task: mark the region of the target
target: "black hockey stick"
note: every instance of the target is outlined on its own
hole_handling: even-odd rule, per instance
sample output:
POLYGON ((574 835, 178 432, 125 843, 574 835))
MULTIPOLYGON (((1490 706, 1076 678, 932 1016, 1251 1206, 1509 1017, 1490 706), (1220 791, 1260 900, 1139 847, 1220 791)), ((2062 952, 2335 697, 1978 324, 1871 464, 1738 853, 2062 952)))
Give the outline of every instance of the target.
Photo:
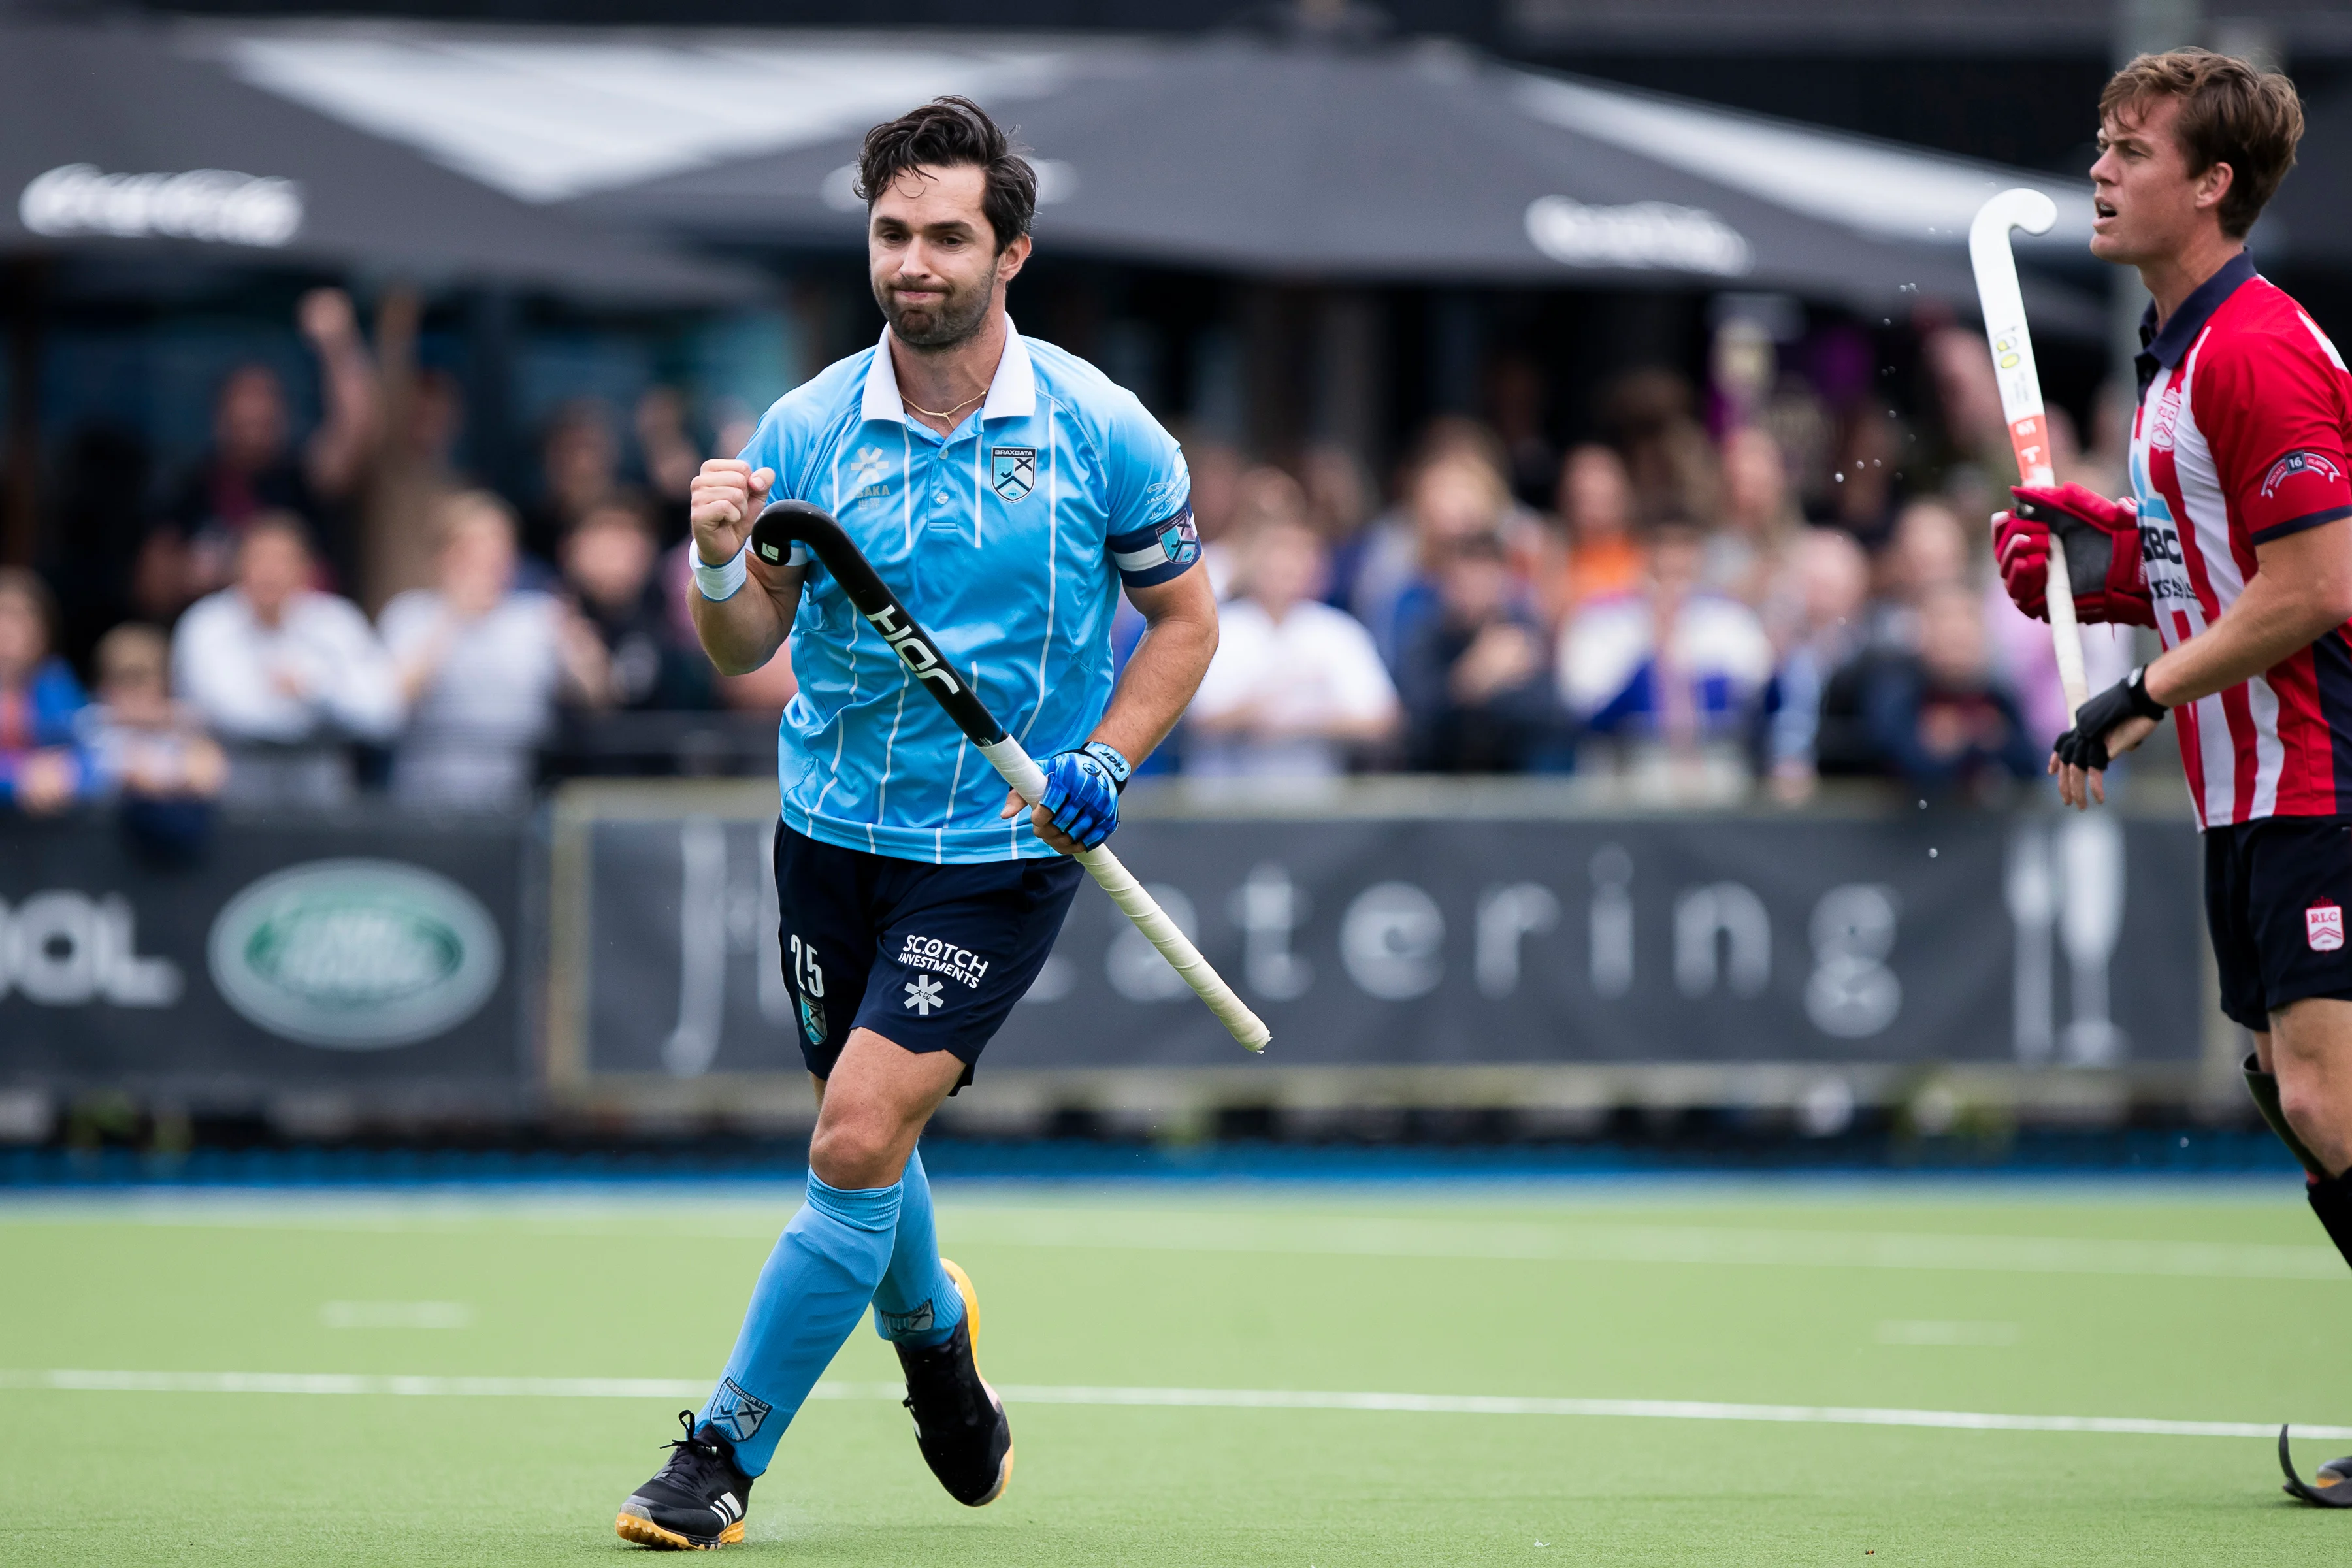
MULTIPOLYGON (((780 568, 789 563, 793 542, 803 542, 841 585, 853 605, 899 657, 905 666, 1023 800, 1034 805, 1045 786, 1042 770, 1020 744, 1010 736, 886 584, 833 516, 810 503, 788 500, 770 503, 759 515, 751 536, 751 550, 763 563, 780 568)), ((1098 846, 1076 858, 1103 889, 1212 1010, 1237 1041, 1252 1051, 1263 1051, 1271 1036, 1267 1027, 1229 986, 1107 846, 1098 846)))

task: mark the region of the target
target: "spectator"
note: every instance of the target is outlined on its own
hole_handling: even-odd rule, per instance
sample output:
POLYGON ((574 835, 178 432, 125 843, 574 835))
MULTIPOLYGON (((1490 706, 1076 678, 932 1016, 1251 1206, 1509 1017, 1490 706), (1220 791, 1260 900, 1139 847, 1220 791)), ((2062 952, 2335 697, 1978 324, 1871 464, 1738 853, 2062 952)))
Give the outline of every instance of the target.
POLYGON ((1790 550, 1790 592, 1799 614, 1780 637, 1779 661, 1766 701, 1767 720, 1763 738, 1764 759, 1772 792, 1786 804, 1800 804, 1813 794, 1824 743, 1832 755, 1856 748, 1858 737, 1844 732, 1823 737, 1823 699, 1831 679, 1860 650, 1864 634, 1863 616, 1869 584, 1868 560, 1850 535, 1832 529, 1808 529, 1798 537, 1790 550))
POLYGON ((1689 382, 1678 373, 1658 365, 1631 371, 1612 384, 1604 395, 1602 422, 1622 456, 1632 488, 1633 514, 1642 521, 1712 519, 1721 510, 1720 484, 1716 449, 1695 415, 1695 396, 1689 382))
POLYGON ((1399 666, 1404 648, 1438 610, 1437 572, 1462 541, 1482 534, 1498 535, 1509 518, 1510 497, 1497 469, 1464 451, 1441 457, 1417 469, 1406 497, 1406 519, 1412 530, 1411 572, 1394 584, 1391 591, 1360 609, 1383 658, 1391 669, 1399 666))
POLYGON ((1643 590, 1591 604, 1570 624, 1560 641, 1559 680, 1567 707, 1596 733, 1662 744, 1670 752, 1685 752, 1739 735, 1772 670, 1772 651, 1759 619, 1744 605, 1702 587, 1703 543, 1696 531, 1679 523, 1661 527, 1654 537, 1649 580, 1643 590))
POLYGON ((1226 554, 1229 581, 1236 563, 1249 554, 1250 542, 1260 527, 1276 521, 1312 524, 1306 493, 1299 482, 1279 467, 1259 464, 1243 472, 1235 485, 1230 523, 1220 545, 1226 554))
POLYGON ((86 705, 83 691, 64 660, 52 651, 58 614, 47 584, 31 572, 0 566, 0 805, 40 816, 64 809, 82 792, 89 773, 76 742, 76 716, 86 705))
POLYGON ((701 462, 701 452, 688 432, 686 400, 673 387, 654 386, 644 393, 635 405, 634 422, 660 545, 667 547, 682 542, 688 537, 689 489, 701 462))
POLYGON ((1932 591, 1966 580, 1970 551, 1968 531, 1951 508, 1939 500, 1921 500, 1911 502, 1898 514, 1877 562, 1878 592, 1870 609, 1870 641, 1879 648, 1916 649, 1917 609, 1932 591))
POLYGON ((1624 463, 1609 447, 1589 444, 1572 448, 1561 466, 1558 499, 1566 554, 1562 568, 1552 575, 1548 609, 1555 621, 1567 619, 1587 602, 1632 591, 1643 582, 1647 571, 1646 558, 1633 533, 1633 490, 1624 463))
POLYGON ((685 646, 676 634, 674 617, 658 576, 656 542, 648 509, 639 498, 622 492, 590 509, 562 544, 564 581, 604 650, 607 679, 600 704, 624 710, 689 710, 711 707, 713 669, 698 647, 685 646))
POLYGON ((353 566, 339 511, 356 489, 374 441, 380 415, 374 373, 348 297, 338 289, 323 289, 301 297, 297 322, 320 360, 325 417, 298 456, 291 442, 291 417, 280 380, 268 365, 248 363, 230 371, 215 395, 212 447, 177 483, 163 512, 166 526, 149 535, 138 575, 144 610, 156 619, 168 619, 194 598, 221 588, 229 579, 240 540, 253 521, 265 514, 293 514, 308 527, 313 550, 322 542, 346 578, 353 566))
POLYGON ((394 595, 429 581, 433 564, 433 521, 444 501, 467 486, 457 459, 465 420, 464 393, 456 376, 446 370, 387 363, 383 371, 385 431, 377 444, 363 492, 363 547, 359 596, 363 604, 379 609, 394 595))
POLYGON ((1563 735, 1549 675, 1543 626, 1498 537, 1478 533, 1455 545, 1439 571, 1437 613, 1424 621, 1405 651, 1397 677, 1408 718, 1407 764, 1417 771, 1449 773, 1522 772, 1544 763, 1563 735))
POLYGON ((1213 590, 1222 600, 1232 589, 1236 557, 1231 538, 1234 531, 1241 480, 1246 468, 1239 452, 1226 443, 1213 439, 1190 438, 1182 441, 1190 481, 1190 502, 1197 532, 1202 543, 1202 563, 1213 590))
POLYGON ((1310 446, 1301 458, 1300 479, 1307 500, 1309 520, 1334 553, 1348 547, 1370 521, 1373 508, 1372 484, 1361 461, 1341 446, 1327 442, 1310 446))
POLYGON ((345 803, 352 792, 348 742, 386 740, 398 725, 398 701, 389 662, 365 618, 350 600, 310 587, 315 569, 304 527, 291 513, 270 513, 251 520, 237 550, 235 583, 192 605, 173 637, 173 684, 227 753, 229 767, 223 800, 243 806, 331 806, 345 803))
POLYGON ((1368 632, 1349 616, 1318 601, 1328 563, 1320 539, 1302 520, 1276 519, 1262 523, 1251 542, 1240 596, 1223 607, 1219 647, 1191 708, 1187 772, 1204 776, 1328 777, 1344 773, 1349 751, 1381 744, 1396 732, 1399 710, 1393 687, 1368 632))
POLYGON ((608 406, 594 398, 577 398, 563 404, 551 419, 541 438, 541 481, 539 498, 526 513, 520 537, 520 548, 535 561, 551 563, 558 558, 562 540, 590 508, 608 498, 617 489, 620 455, 608 406))
POLYGON ((601 700, 612 684, 603 647, 594 631, 550 594, 514 590, 517 558, 516 526, 503 500, 487 492, 472 491, 455 497, 443 508, 436 586, 405 593, 389 603, 380 621, 407 719, 394 753, 393 788, 395 797, 411 805, 480 810, 513 808, 527 802, 534 773, 533 748, 551 727, 559 691, 590 701, 601 700))
POLYGON ((1556 478, 1560 455, 1546 432, 1546 382, 1541 366, 1531 358, 1517 353, 1503 356, 1490 363, 1486 386, 1488 409, 1506 466, 1506 479, 1516 498, 1526 506, 1538 509, 1549 500, 1546 492, 1556 478))
POLYGON ((209 838, 213 801, 222 791, 229 771, 226 755, 186 710, 173 701, 169 683, 170 643, 165 635, 154 626, 128 622, 110 630, 97 646, 98 702, 82 712, 84 746, 92 764, 96 791, 116 799, 131 842, 151 858, 173 864, 191 859, 209 838))
POLYGON ((1988 341, 1982 332, 1950 325, 1932 331, 1920 346, 1941 413, 1941 425, 1954 459, 1981 467, 2000 476, 2001 483, 2014 482, 2015 468, 2009 439, 2008 423, 2000 405, 1997 375, 1988 341))
POLYGON ((1707 584, 1754 607, 1770 622, 1775 618, 1770 600, 1803 521, 1790 498, 1787 471, 1779 444, 1760 427, 1744 426, 1730 431, 1723 440, 1722 465, 1724 505, 1718 527, 1708 536, 1706 571, 1707 584))
POLYGON ((1834 453, 1828 509, 1823 520, 1853 534, 1865 549, 1875 552, 1886 544, 1898 520, 1895 471, 1900 461, 1901 443, 1895 423, 1875 405, 1861 406, 1845 421, 1834 453))
POLYGON ((1486 468, 1496 491, 1507 498, 1499 444, 1484 426, 1459 416, 1441 416, 1423 431, 1410 458, 1399 467, 1398 499, 1334 552, 1330 602, 1346 608, 1377 635, 1391 618, 1398 597, 1421 572, 1423 542, 1415 517, 1414 495, 1425 473, 1455 461, 1486 468))
POLYGON ((1885 771, 1884 749, 1873 731, 1868 701, 1884 667, 1902 664, 1919 650, 1919 607, 1932 593, 1965 581, 1969 559, 1968 539, 1957 515, 1942 501, 1920 499, 1904 508, 1874 566, 1877 588, 1864 612, 1862 637, 1853 657, 1832 675, 1822 694, 1816 766, 1820 774, 1878 776, 1885 771))
POLYGON ((1917 653, 1881 662, 1873 672, 1864 705, 1885 770, 1922 792, 1963 792, 1980 797, 1996 792, 2008 781, 2032 778, 2042 771, 2044 750, 2028 735, 2012 696, 1992 678, 1981 606, 1976 595, 1959 584, 1945 584, 1927 594, 1919 606, 1917 653))

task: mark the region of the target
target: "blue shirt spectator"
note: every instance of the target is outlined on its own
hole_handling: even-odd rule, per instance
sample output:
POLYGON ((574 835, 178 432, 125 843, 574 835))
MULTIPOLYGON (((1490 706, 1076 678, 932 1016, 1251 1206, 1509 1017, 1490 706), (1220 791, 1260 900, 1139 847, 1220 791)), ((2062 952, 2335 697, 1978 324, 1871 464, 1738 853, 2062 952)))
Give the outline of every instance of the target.
POLYGON ((1985 794, 1997 790, 2004 779, 2027 780, 2042 773, 2044 752, 2027 731, 2014 698, 1990 673, 1988 637, 1978 596, 1963 585, 1952 584, 1931 591, 1918 605, 1918 653, 1885 660, 1876 666, 1864 691, 1864 713, 1886 770, 1919 791, 1985 794))
POLYGON ((1437 574, 1437 613, 1425 619, 1403 652, 1397 680, 1408 717, 1408 765, 1415 771, 1450 773, 1521 772, 1563 760, 1568 730, 1549 680, 1544 626, 1515 576, 1500 538, 1478 534, 1456 546, 1437 574))
POLYGON ((1745 604, 1697 587, 1704 562, 1701 540, 1694 531, 1679 525, 1658 529, 1651 551, 1651 581, 1643 591, 1597 601, 1578 613, 1560 637, 1559 689, 1568 708, 1595 733, 1684 746, 1732 738, 1743 731, 1772 670, 1772 651, 1761 621, 1745 604))
POLYGON ((37 575, 20 569, 0 567, 0 804, 31 814, 51 813, 71 804, 85 789, 90 773, 76 742, 75 718, 87 703, 82 689, 65 662, 49 651, 56 612, 47 586, 37 575))

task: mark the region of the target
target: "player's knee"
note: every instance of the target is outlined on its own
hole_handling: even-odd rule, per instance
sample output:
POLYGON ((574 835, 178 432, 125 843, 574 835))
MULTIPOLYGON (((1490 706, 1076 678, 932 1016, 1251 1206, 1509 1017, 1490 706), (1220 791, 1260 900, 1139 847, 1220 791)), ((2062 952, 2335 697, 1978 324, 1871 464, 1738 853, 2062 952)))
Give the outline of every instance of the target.
POLYGON ((811 1142, 810 1168, 826 1184, 842 1189, 864 1189, 887 1185, 897 1177, 897 1141, 884 1118, 850 1113, 822 1118, 811 1142))
POLYGON ((2343 1108, 2331 1105, 2321 1080, 2309 1070, 2297 1072, 2293 1064, 2282 1061, 2278 1077, 2281 1111, 2290 1125, 2308 1142, 2331 1131, 2330 1123, 2342 1121, 2343 1108))

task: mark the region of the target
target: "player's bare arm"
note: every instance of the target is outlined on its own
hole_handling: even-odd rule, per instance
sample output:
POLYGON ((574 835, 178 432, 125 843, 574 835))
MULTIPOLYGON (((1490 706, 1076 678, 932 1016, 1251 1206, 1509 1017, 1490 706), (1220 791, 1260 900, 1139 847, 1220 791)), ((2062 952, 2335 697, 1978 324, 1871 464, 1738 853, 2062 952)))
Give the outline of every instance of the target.
MULTIPOLYGON (((2256 546, 2258 567, 2240 596, 2210 627, 2162 655, 2145 669, 2144 689, 2155 702, 2170 709, 2229 689, 2269 670, 2352 617, 2352 521, 2338 521, 2256 546)), ((2102 771, 2071 766, 2053 756, 2051 766, 2066 804, 2080 808, 2105 799, 2102 771)), ((2156 730, 2158 721, 2134 714, 2105 733, 2105 751, 2112 756, 2130 752, 2156 730)))
MULTIPOLYGON (((1146 620, 1147 628, 1120 679, 1106 714, 1088 739, 1110 745, 1130 762, 1139 762, 1160 744, 1181 719, 1205 674, 1219 641, 1215 601, 1205 570, 1194 569, 1163 584, 1129 589, 1129 597, 1146 620)), ((1057 851, 1074 856, 1081 847, 1058 827, 1042 806, 1034 809, 1032 822, 1040 837, 1057 851)), ((1010 818, 1020 807, 1019 795, 1009 792, 1003 815, 1010 818)))
POLYGON ((772 471, 734 458, 707 460, 690 486, 689 514, 695 563, 703 570, 724 570, 740 561, 749 573, 740 590, 717 598, 701 592, 691 596, 692 615, 701 644, 716 668, 723 675, 740 675, 764 668, 788 636, 801 585, 801 567, 770 567, 751 558, 744 549, 760 507, 775 479, 772 471))

